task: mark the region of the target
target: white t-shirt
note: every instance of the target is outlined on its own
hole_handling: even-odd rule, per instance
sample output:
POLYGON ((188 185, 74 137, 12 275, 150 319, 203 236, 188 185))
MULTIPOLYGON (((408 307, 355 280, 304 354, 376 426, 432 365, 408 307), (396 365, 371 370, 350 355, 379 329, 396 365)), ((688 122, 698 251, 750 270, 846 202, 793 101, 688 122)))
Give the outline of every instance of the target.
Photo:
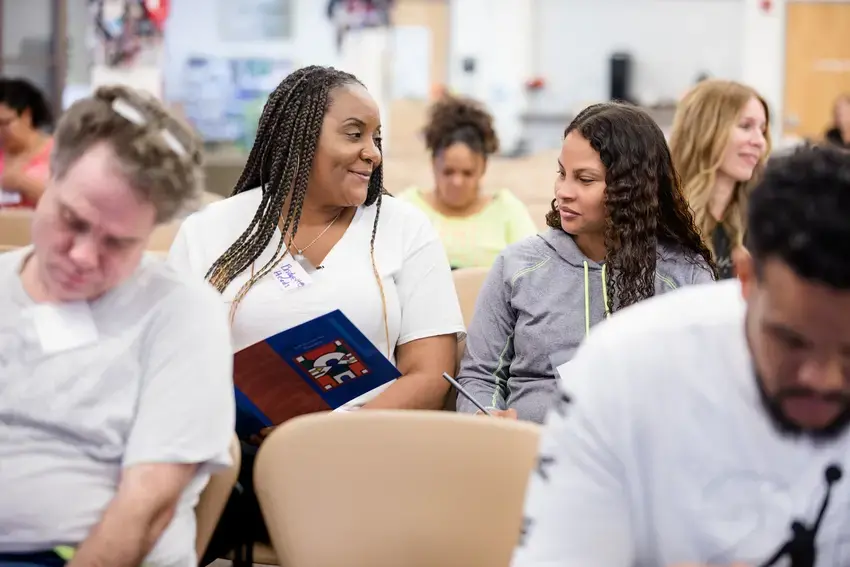
POLYGON ((161 260, 147 258, 128 281, 93 302, 61 305, 35 304, 21 285, 20 269, 31 248, 0 254, 0 506, 0 553, 47 551, 59 545, 76 546, 85 540, 115 495, 123 468, 146 463, 201 463, 200 471, 181 497, 174 518, 144 563, 152 567, 188 567, 197 565, 194 546, 196 534, 194 507, 211 471, 230 464, 229 448, 233 433, 235 413, 227 320, 218 308, 220 298, 206 285, 182 282, 161 260))
MULTIPOLYGON (((462 316, 445 252, 436 233, 423 213, 411 205, 385 195, 382 202, 375 244, 375 259, 386 296, 390 349, 387 344, 380 291, 374 275, 370 258, 370 243, 376 212, 376 206, 359 207, 348 229, 322 262, 323 268, 310 276, 311 283, 298 289, 284 289, 271 274, 256 282, 240 303, 232 327, 233 348, 235 352, 285 330, 337 309, 341 310, 363 334, 394 362, 396 346, 423 338, 464 332, 462 316)), ((199 280, 203 279, 211 265, 247 228, 261 201, 261 189, 254 189, 212 204, 184 221, 168 254, 171 265, 199 280)), ((249 278, 250 268, 237 277, 223 293, 222 299, 227 312, 234 297, 249 278)), ((269 245, 254 264, 257 271, 273 257, 281 236, 277 229, 269 245)), ((360 407, 382 391, 375 390, 351 402, 345 409, 360 407)))
POLYGON ((827 443, 785 436, 777 430, 762 405, 744 332, 744 305, 738 281, 693 286, 634 305, 594 329, 570 365, 569 380, 560 382, 568 399, 560 398, 550 413, 540 449, 540 460, 530 482, 522 540, 514 555, 512 567, 664 567, 677 564, 728 565, 737 562, 759 566, 790 538, 792 519, 811 526, 817 516, 826 488, 823 471, 832 463, 843 466, 846 476, 833 487, 830 503, 817 537, 817 567, 845 567, 850 561, 850 451, 849 434, 827 443))

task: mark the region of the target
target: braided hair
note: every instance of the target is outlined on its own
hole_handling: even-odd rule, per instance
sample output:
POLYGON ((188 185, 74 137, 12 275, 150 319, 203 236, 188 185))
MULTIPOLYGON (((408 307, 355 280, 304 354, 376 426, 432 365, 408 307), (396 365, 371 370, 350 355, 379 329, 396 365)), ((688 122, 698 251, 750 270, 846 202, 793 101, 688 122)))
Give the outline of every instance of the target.
MULTIPOLYGON (((270 243, 279 225, 282 236, 273 257, 252 276, 236 295, 231 312, 232 317, 239 302, 254 284, 274 269, 285 254, 284 239, 296 235, 325 115, 330 105, 332 90, 349 85, 364 85, 353 75, 330 67, 308 66, 295 71, 285 78, 270 95, 259 120, 256 137, 245 167, 231 195, 235 195, 257 187, 262 187, 262 200, 250 224, 231 246, 213 263, 205 277, 220 293, 240 274, 253 265, 270 243), (291 202, 283 217, 281 211, 288 198, 291 202)), ((383 169, 380 165, 373 170, 369 183, 365 206, 375 204, 377 208, 370 246, 373 270, 378 278, 374 256, 374 246, 383 191, 383 169)), ((385 294, 377 278, 383 300, 385 294)))

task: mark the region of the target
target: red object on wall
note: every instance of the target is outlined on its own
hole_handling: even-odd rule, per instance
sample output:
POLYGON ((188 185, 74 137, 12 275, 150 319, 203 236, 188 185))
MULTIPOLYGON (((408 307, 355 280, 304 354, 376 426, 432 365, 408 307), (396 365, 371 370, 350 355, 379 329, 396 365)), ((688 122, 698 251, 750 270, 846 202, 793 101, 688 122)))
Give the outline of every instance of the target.
POLYGON ((771 11, 772 5, 772 0, 761 0, 761 3, 760 3, 762 11, 767 13, 771 11))
POLYGON ((151 20, 159 30, 162 30, 167 19, 170 5, 170 0, 144 0, 144 6, 151 20))
POLYGON ((535 77, 530 79, 526 83, 526 88, 531 91, 535 91, 540 90, 545 87, 545 80, 541 77, 535 77))

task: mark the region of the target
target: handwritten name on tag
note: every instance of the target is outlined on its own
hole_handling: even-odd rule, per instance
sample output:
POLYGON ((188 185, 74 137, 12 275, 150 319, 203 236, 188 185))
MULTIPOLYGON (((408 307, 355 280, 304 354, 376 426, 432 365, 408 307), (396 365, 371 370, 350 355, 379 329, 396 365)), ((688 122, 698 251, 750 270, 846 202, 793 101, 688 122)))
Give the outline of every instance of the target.
POLYGON ((288 291, 301 288, 312 283, 312 279, 299 263, 288 257, 285 262, 273 270, 272 274, 274 278, 283 289, 288 291))

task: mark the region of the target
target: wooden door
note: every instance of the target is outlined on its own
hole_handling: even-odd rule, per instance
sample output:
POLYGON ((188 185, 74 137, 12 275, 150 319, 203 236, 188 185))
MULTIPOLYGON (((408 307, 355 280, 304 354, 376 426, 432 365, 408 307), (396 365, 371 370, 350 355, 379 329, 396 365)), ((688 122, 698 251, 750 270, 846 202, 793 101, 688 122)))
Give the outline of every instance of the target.
POLYGON ((785 134, 814 140, 821 139, 826 129, 831 125, 833 105, 839 95, 850 92, 850 2, 789 2, 786 8, 786 31, 785 76, 783 130, 785 134))

